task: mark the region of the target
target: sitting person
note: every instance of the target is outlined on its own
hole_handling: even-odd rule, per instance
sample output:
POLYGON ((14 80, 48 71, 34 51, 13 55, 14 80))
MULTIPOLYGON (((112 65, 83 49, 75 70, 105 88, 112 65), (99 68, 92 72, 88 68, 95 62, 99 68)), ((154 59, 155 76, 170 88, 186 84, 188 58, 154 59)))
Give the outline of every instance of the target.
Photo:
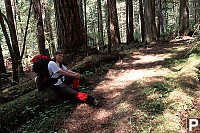
POLYGON ((62 51, 58 50, 55 54, 55 58, 54 61, 50 61, 48 64, 48 68, 50 77, 54 79, 58 78, 56 83, 54 84, 55 88, 55 91, 57 91, 61 94, 65 96, 66 95, 73 97, 77 97, 76 98, 89 104, 96 105, 94 106, 98 105, 98 101, 94 98, 85 93, 78 92, 78 88, 77 85, 73 88, 69 86, 69 83, 72 83, 74 80, 77 81, 80 79, 80 74, 67 69, 63 64, 63 60, 64 54, 62 51))

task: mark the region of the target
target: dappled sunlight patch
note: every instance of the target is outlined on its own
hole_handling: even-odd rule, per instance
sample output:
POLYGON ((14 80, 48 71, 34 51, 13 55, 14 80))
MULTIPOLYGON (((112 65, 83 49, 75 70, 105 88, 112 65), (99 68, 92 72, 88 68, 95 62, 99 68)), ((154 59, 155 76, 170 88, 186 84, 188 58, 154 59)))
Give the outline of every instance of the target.
POLYGON ((167 99, 169 103, 172 102, 172 104, 175 104, 175 102, 186 105, 191 105, 192 103, 192 101, 194 98, 187 95, 186 93, 182 92, 182 90, 179 90, 178 89, 174 90, 174 91, 169 93, 169 95, 167 99))
POLYGON ((113 99, 121 96, 121 92, 117 92, 113 91, 113 92, 107 95, 107 98, 109 98, 113 99))
POLYGON ((115 132, 120 133, 124 133, 133 132, 134 130, 134 129, 133 125, 129 116, 125 116, 127 117, 124 117, 117 122, 115 123, 116 129, 115 127, 115 132))
POLYGON ((187 62, 186 62, 184 66, 181 70, 181 72, 185 72, 188 71, 186 72, 191 71, 189 72, 196 70, 195 66, 196 67, 199 63, 200 65, 199 61, 200 63, 200 57, 199 56, 195 56, 194 54, 194 56, 189 58, 187 62))
POLYGON ((131 103, 130 105, 129 103, 125 101, 126 102, 123 102, 117 105, 116 108, 116 112, 119 113, 124 113, 129 111, 131 107, 131 103))
POLYGON ((169 41, 172 43, 175 43, 180 42, 180 44, 181 44, 186 41, 190 41, 196 39, 194 37, 186 36, 183 37, 179 39, 177 38, 169 41))
POLYGON ((149 63, 161 61, 165 60, 166 58, 170 58, 171 54, 172 53, 167 53, 169 54, 161 54, 153 55, 155 54, 142 56, 140 55, 136 56, 136 58, 140 58, 140 60, 137 60, 133 63, 131 64, 144 63, 149 63))
POLYGON ((152 94, 148 96, 147 95, 147 100, 156 99, 160 98, 159 97, 159 93, 154 93, 152 94))
POLYGON ((98 110, 95 114, 94 112, 94 116, 93 120, 96 121, 102 121, 111 116, 113 114, 109 111, 104 109, 102 109, 98 110))
POLYGON ((173 114, 167 110, 165 110, 162 115, 159 115, 155 120, 156 123, 160 123, 155 127, 154 131, 157 132, 177 132, 181 130, 181 119, 175 114, 173 114))

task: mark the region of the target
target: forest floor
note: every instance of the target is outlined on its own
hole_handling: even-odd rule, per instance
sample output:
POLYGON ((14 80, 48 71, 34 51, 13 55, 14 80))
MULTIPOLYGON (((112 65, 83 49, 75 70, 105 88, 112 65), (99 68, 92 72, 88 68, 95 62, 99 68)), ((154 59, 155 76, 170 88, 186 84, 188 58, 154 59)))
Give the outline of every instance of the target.
POLYGON ((45 132, 72 133, 126 133, 139 132, 146 133, 153 132, 158 133, 171 132, 175 133, 178 132, 182 133, 187 131, 186 126, 186 121, 188 117, 196 117, 200 116, 200 84, 197 78, 196 66, 200 64, 200 54, 196 52, 188 54, 188 51, 191 47, 189 43, 190 39, 171 40, 170 42, 160 42, 154 43, 145 48, 141 48, 137 49, 133 48, 124 51, 127 55, 126 57, 112 64, 102 66, 102 70, 106 70, 106 73, 104 72, 93 73, 88 80, 89 84, 84 89, 90 88, 89 89, 88 93, 98 98, 99 97, 103 107, 95 107, 84 104, 75 105, 64 102, 64 106, 54 105, 60 112, 59 116, 51 111, 49 115, 52 118, 46 118, 42 123, 37 121, 38 125, 31 121, 28 122, 22 126, 25 129, 30 132, 30 129, 45 132), (43 125, 46 121, 50 121, 47 125, 43 125))

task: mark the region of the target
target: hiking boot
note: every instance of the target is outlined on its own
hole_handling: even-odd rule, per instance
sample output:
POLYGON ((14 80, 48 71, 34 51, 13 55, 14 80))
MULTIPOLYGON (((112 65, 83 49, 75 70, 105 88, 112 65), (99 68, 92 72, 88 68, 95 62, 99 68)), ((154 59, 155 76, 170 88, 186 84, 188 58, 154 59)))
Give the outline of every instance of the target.
POLYGON ((100 104, 98 100, 91 96, 88 96, 86 100, 86 103, 94 106, 100 106, 100 104))

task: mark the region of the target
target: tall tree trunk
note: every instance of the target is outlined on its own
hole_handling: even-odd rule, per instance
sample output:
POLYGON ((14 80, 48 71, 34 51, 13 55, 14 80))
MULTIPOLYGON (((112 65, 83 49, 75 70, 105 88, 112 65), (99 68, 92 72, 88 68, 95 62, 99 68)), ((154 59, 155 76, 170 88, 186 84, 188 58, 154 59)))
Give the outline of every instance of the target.
POLYGON ((128 7, 129 3, 129 0, 126 0, 126 36, 127 46, 130 42, 129 43, 130 38, 129 40, 130 37, 128 36, 130 35, 129 31, 130 33, 129 28, 129 5, 128 7))
POLYGON ((79 14, 80 14, 81 22, 83 26, 83 33, 84 31, 83 36, 85 40, 84 46, 83 44, 82 46, 84 49, 86 57, 88 53, 88 42, 87 29, 87 25, 86 27, 87 23, 87 19, 86 14, 87 14, 86 10, 87 0, 78 0, 79 14), (85 24, 86 22, 86 26, 85 24))
POLYGON ((129 42, 130 42, 134 41, 134 33, 133 20, 133 1, 131 0, 129 0, 128 7, 129 5, 129 42))
POLYGON ((103 27, 102 13, 101 4, 101 0, 97 0, 98 4, 97 2, 98 9, 98 13, 99 19, 98 18, 99 22, 99 29, 98 27, 100 34, 100 42, 101 46, 104 46, 104 40, 103 27))
POLYGON ((79 8, 79 12, 81 19, 82 23, 84 23, 84 19, 83 8, 83 0, 78 0, 79 8))
MULTIPOLYGON (((21 14, 19 9, 19 3, 18 3, 18 0, 16 0, 16 12, 17 12, 18 23, 19 22, 18 34, 20 34, 21 35, 21 41, 23 42, 23 38, 24 38, 24 29, 23 29, 23 24, 22 25, 21 14)), ((18 39, 19 40, 20 38, 18 39)), ((20 47, 20 45, 19 46, 20 47)), ((19 36, 18 37, 19 37, 19 36)), ((21 49, 21 48, 20 48, 21 49)))
POLYGON ((155 12, 155 8, 156 4, 155 5, 155 0, 152 0, 152 20, 153 32, 154 32, 156 36, 156 41, 158 37, 158 36, 156 24, 155 17, 156 16, 155 12))
POLYGON ((57 39, 58 48, 63 48, 66 54, 67 53, 78 52, 79 48, 80 48, 86 44, 86 42, 84 34, 84 27, 82 23, 81 24, 81 20, 79 12, 79 8, 77 2, 77 0, 54 0, 54 2, 56 13, 55 11, 56 17, 56 21, 57 33, 58 41, 57 39))
MULTIPOLYGON (((200 10, 199 8, 197 12, 199 13, 197 13, 198 15, 198 24, 200 24, 200 10)), ((198 6, 200 6, 200 1, 198 0, 197 3, 198 6)))
POLYGON ((48 42, 49 48, 51 52, 51 55, 54 55, 55 51, 56 51, 54 41, 53 43, 54 38, 53 40, 53 35, 51 21, 51 15, 50 6, 47 0, 44 4, 45 16, 44 21, 45 25, 46 39, 48 42))
MULTIPOLYGON (((88 55, 88 41, 87 30, 88 32, 87 23, 87 13, 86 10, 87 12, 86 7, 87 2, 86 4, 87 0, 84 0, 84 9, 85 23, 85 35, 84 33, 85 41, 85 46, 84 44, 85 51, 85 55, 88 55)), ((84 39, 83 38, 83 40, 84 40, 84 39)))
MULTIPOLYGON (((1 25, 4 36, 9 50, 12 62, 13 79, 14 82, 18 82, 19 81, 18 74, 18 64, 15 53, 14 54, 14 50, 11 44, 9 36, 7 32, 6 27, 4 23, 4 20, 5 19, 7 18, 5 17, 2 13, 0 8, 0 25, 1 25), (3 20, 3 15, 4 17, 5 18, 3 20)), ((7 19, 6 21, 8 21, 7 19)))
MULTIPOLYGON (((32 0, 30 2, 30 4, 29 9, 27 22, 25 30, 24 36, 23 40, 24 38, 23 43, 21 54, 20 57, 21 55, 21 61, 22 59, 23 58, 26 47, 26 43, 28 28, 30 19, 32 6, 32 0)), ((26 57, 27 52, 25 55, 26 57)))
POLYGON ((162 0, 160 0, 160 5, 159 3, 161 11, 160 12, 160 27, 161 33, 164 33, 164 20, 163 13, 162 4, 162 0))
POLYGON ((110 7, 110 0, 107 0, 106 6, 107 8, 106 17, 107 15, 107 29, 108 43, 108 54, 111 54, 111 44, 112 46, 111 42, 112 43, 111 39, 111 35, 110 30, 111 32, 110 26, 110 22, 111 22, 110 18, 111 14, 110 7))
POLYGON ((140 13, 141 27, 142 43, 143 42, 145 41, 145 28, 144 15, 143 8, 143 4, 142 0, 139 0, 140 13))
POLYGON ((157 37, 156 32, 154 30, 155 26, 154 28, 153 20, 151 20, 156 18, 153 18, 153 11, 152 4, 152 0, 144 0, 144 6, 145 4, 144 13, 145 19, 144 17, 145 21, 145 26, 146 32, 145 30, 146 35, 145 38, 146 36, 145 40, 148 42, 155 41, 157 37))
POLYGON ((6 73, 6 68, 4 62, 3 55, 2 51, 3 53, 1 45, 2 43, 2 38, 0 36, 0 63, 1 61, 0 66, 0 73, 6 73))
POLYGON ((110 30, 111 28, 111 36, 112 44, 115 45, 120 45, 121 41, 120 40, 120 34, 119 30, 118 17, 116 4, 116 0, 110 0, 110 5, 111 9, 110 13, 111 21, 110 30))
POLYGON ((13 13, 13 17, 16 30, 17 28, 17 23, 16 25, 17 15, 16 2, 16 0, 11 0, 12 9, 13 13))
MULTIPOLYGON (((11 2, 10 0, 4 0, 5 2, 6 12, 8 21, 8 25, 10 33, 11 40, 13 49, 15 56, 16 68, 14 68, 18 70, 17 71, 21 72, 19 73, 23 75, 24 74, 23 69, 23 67, 21 61, 19 48, 18 43, 17 34, 14 21, 12 9, 11 2)), ((18 79, 15 80, 18 82, 18 79)))
POLYGON ((44 29, 42 15, 41 5, 40 0, 32 0, 33 4, 34 11, 35 13, 35 17, 37 21, 37 33, 38 47, 40 54, 44 54, 45 52, 44 53, 45 49, 45 42, 44 29))
POLYGON ((198 23, 197 22, 197 8, 196 10, 197 5, 197 1, 193 1, 194 14, 194 24, 198 23))
POLYGON ((158 0, 158 16, 157 23, 158 21, 157 25, 158 39, 160 39, 161 27, 161 21, 162 17, 161 19, 162 15, 162 5, 161 0, 158 0))
POLYGON ((189 27, 189 1, 187 0, 180 0, 180 17, 179 21, 180 31, 179 30, 180 35, 186 35, 187 33, 187 31, 189 27))
POLYGON ((10 0, 4 0, 5 2, 6 11, 8 23, 8 28, 9 26, 11 40, 13 49, 15 53, 16 58, 19 59, 20 59, 20 54, 18 44, 17 36, 14 22, 12 8, 10 0))

